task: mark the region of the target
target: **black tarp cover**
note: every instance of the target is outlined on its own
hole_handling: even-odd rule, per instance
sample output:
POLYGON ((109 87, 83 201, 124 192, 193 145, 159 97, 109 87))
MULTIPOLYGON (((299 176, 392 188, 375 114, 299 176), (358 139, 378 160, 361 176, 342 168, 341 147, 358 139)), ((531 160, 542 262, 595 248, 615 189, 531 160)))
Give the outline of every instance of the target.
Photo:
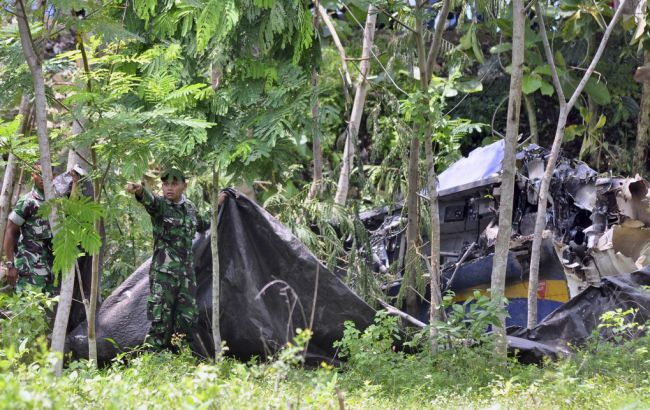
MULTIPOLYGON (((604 313, 618 309, 627 310, 631 308, 638 309, 634 318, 637 323, 645 323, 650 317, 650 292, 644 286, 650 286, 650 267, 646 267, 636 272, 603 278, 600 286, 590 286, 554 311, 535 327, 529 330, 524 328, 510 328, 508 333, 511 336, 539 343, 557 352, 567 352, 570 348, 582 345, 598 326, 601 322, 600 318, 604 313)), ((607 328, 599 329, 602 337, 608 337, 607 328)))
MULTIPOLYGON (((309 344, 308 356, 315 359, 326 359, 335 357, 333 342, 341 338, 345 321, 352 321, 360 328, 365 328, 373 321, 375 311, 323 265, 292 233, 265 210, 243 195, 236 198, 229 196, 219 214, 220 292, 220 325, 222 338, 227 344, 230 353, 238 357, 266 356, 275 352, 294 336, 297 328, 307 328, 312 315, 313 297, 317 293, 313 323, 313 336, 309 344)), ((114 357, 119 351, 141 345, 150 327, 146 314, 146 301, 149 290, 148 274, 149 264, 148 260, 111 294, 100 307, 97 318, 98 361, 104 362, 114 357)), ((200 312, 194 351, 207 356, 214 351, 211 334, 211 264, 210 235, 207 231, 194 240, 194 261, 197 274, 197 299, 200 312)), ((87 357, 86 323, 84 322, 68 335, 68 348, 77 357, 87 357)))

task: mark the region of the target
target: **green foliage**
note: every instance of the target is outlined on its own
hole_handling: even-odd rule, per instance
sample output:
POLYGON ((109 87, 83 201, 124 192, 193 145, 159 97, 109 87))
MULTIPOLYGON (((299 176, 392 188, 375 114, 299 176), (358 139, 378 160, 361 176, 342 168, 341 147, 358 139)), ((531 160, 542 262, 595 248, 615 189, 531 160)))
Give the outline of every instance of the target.
POLYGON ((500 306, 507 306, 507 300, 502 304, 498 304, 487 295, 475 290, 472 296, 462 303, 454 303, 454 295, 452 291, 443 296, 443 307, 446 312, 446 320, 442 322, 435 322, 434 325, 438 330, 439 343, 449 348, 470 346, 476 344, 488 344, 492 343, 492 337, 485 332, 500 323, 500 306))
POLYGON ((34 136, 25 136, 19 133, 18 132, 23 119, 21 115, 16 115, 14 119, 8 122, 4 122, 0 120, 0 152, 5 153, 13 153, 22 163, 31 164, 38 158, 39 152, 38 144, 34 136))
POLYGON ((637 308, 631 308, 624 311, 620 308, 603 313, 600 318, 601 323, 597 326, 599 330, 604 330, 609 335, 605 340, 621 343, 626 340, 635 339, 644 334, 645 334, 647 327, 645 324, 638 323, 635 319, 639 309, 637 308))
POLYGON ((3 44, 0 48, 0 107, 5 108, 10 108, 19 104, 20 98, 25 89, 31 88, 31 77, 24 56, 18 35, 17 24, 10 25, 4 24, 2 30, 0 30, 0 40, 3 44))
POLYGON ((402 338, 398 323, 398 317, 390 316, 387 312, 382 310, 377 313, 373 324, 361 332, 353 322, 346 321, 343 340, 335 342, 334 346, 340 349, 341 356, 347 359, 350 366, 367 370, 369 374, 383 373, 396 359, 403 358, 404 353, 395 351, 396 345, 402 338))
POLYGON ((510 362, 505 367, 494 360, 490 351, 480 347, 446 350, 433 355, 426 351, 412 354, 394 351, 389 341, 395 327, 394 320, 378 319, 370 333, 376 337, 350 336, 350 345, 365 360, 354 366, 350 360, 338 371, 325 364, 313 369, 301 368, 301 343, 293 343, 271 360, 243 363, 227 357, 216 362, 199 362, 185 350, 180 354, 142 352, 122 355, 107 367, 99 370, 86 361, 72 362, 59 379, 50 372, 48 354, 39 354, 29 363, 6 359, 6 349, 0 353, 0 363, 11 363, 10 371, 0 370, 0 400, 11 408, 88 408, 101 402, 103 408, 204 408, 219 407, 252 409, 261 407, 339 408, 339 396, 348 408, 483 408, 494 407, 544 409, 589 407, 608 408, 619 407, 644 408, 650 405, 650 354, 646 337, 618 345, 604 344, 596 354, 581 351, 571 357, 537 367, 510 362))
POLYGON ((28 288, 20 293, 0 293, 0 373, 11 372, 17 363, 29 363, 36 358, 38 353, 43 351, 47 346, 46 334, 49 330, 49 320, 55 301, 39 291, 28 288))
POLYGON ((47 202, 39 208, 39 213, 44 217, 48 217, 55 206, 56 211, 56 219, 57 223, 52 244, 54 256, 53 272, 57 274, 62 272, 66 272, 73 267, 82 249, 91 256, 98 253, 102 243, 99 233, 95 228, 95 222, 102 217, 103 211, 101 206, 88 197, 73 195, 69 198, 60 198, 51 202, 47 202))
POLYGON ((197 43, 197 51, 203 51, 211 40, 219 42, 223 41, 231 32, 238 22, 240 17, 239 12, 234 0, 210 0, 204 7, 199 16, 196 23, 197 27, 196 39, 197 43))
POLYGON ((344 239, 355 235, 354 215, 346 208, 329 201, 306 201, 307 190, 291 195, 285 188, 278 186, 278 192, 270 196, 264 203, 264 207, 276 215, 279 220, 292 230, 293 234, 321 259, 326 261, 328 268, 334 270, 337 266, 337 259, 345 255, 344 239))

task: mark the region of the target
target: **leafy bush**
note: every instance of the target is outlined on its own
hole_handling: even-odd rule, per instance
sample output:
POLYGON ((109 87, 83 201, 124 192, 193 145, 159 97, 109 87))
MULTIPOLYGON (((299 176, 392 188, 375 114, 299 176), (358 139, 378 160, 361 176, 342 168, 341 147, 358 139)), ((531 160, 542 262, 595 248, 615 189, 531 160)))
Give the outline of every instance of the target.
POLYGON ((479 291, 475 290, 472 296, 462 303, 454 303, 454 293, 450 291, 443 298, 443 307, 446 312, 446 320, 436 322, 432 325, 438 329, 439 343, 449 348, 456 347, 466 347, 476 343, 492 343, 492 338, 486 332, 499 323, 499 319, 500 307, 488 296, 483 294, 479 291))
POLYGON ((47 344, 46 335, 49 329, 49 320, 55 300, 36 290, 27 289, 19 293, 0 293, 0 360, 8 360, 12 362, 21 358, 25 361, 33 360, 35 354, 42 352, 47 344))
POLYGON ((635 339, 645 333, 647 325, 636 322, 635 319, 639 309, 637 308, 631 308, 624 311, 620 308, 603 313, 600 318, 601 322, 597 328, 605 331, 606 335, 605 341, 612 341, 618 343, 628 340, 635 339))

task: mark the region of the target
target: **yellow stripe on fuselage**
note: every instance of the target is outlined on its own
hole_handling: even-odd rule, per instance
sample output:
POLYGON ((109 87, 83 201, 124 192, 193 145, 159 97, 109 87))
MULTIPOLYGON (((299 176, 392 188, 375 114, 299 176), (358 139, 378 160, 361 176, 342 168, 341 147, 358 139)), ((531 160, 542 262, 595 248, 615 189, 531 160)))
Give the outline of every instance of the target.
MULTIPOLYGON (((569 301, 569 292, 566 280, 540 280, 540 284, 537 297, 541 300, 549 300, 563 303, 569 301)), ((514 282, 507 285, 505 289, 505 297, 509 299, 527 299, 528 295, 528 281, 514 282)), ((490 288, 488 284, 474 286, 470 289, 462 290, 455 293, 454 302, 462 302, 473 296, 474 290, 479 290, 484 295, 488 295, 487 289, 490 288)))

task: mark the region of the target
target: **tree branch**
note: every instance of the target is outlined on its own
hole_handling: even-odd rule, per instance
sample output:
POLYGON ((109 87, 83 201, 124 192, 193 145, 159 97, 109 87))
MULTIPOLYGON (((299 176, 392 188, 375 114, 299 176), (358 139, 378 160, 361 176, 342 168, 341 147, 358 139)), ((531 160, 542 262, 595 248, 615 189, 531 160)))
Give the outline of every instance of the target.
POLYGON ((561 105, 566 103, 566 98, 563 92, 559 78, 553 55, 548 38, 544 20, 541 7, 538 0, 535 5, 535 7, 540 33, 542 37, 544 50, 545 50, 546 56, 550 66, 553 82, 561 105))
POLYGON ((377 299, 380 304, 388 313, 392 315, 397 316, 420 328, 425 328, 427 325, 423 322, 408 314, 394 307, 389 304, 378 298, 377 299))
POLYGON ((390 13, 384 9, 378 6, 376 6, 376 8, 388 17, 400 25, 413 33, 416 33, 416 30, 400 20, 390 13))
POLYGON ((569 110, 571 109, 580 95, 591 75, 594 71, 601 58, 609 38, 623 11, 626 0, 622 0, 620 3, 602 38, 598 48, 589 66, 582 79, 574 91, 574 92, 567 104, 569 110))
POLYGON ((352 83, 351 77, 348 70, 347 61, 345 50, 342 44, 335 28, 325 8, 323 8, 321 4, 317 4, 319 14, 330 32, 333 41, 337 49, 338 49, 341 60, 342 66, 345 76, 346 87, 351 87, 352 83))
POLYGON ((438 15, 439 17, 435 26, 434 37, 429 49, 426 65, 427 69, 426 75, 429 80, 433 72, 433 68, 436 62, 442 42, 442 37, 450 6, 450 0, 444 0, 440 11, 438 15))
MULTIPOLYGON (((410 95, 401 88, 396 83, 391 75, 375 53, 374 52, 371 47, 369 51, 383 71, 386 75, 386 76, 390 81, 396 88, 398 90, 406 96, 410 95)), ((355 21, 359 27, 363 29, 363 26, 356 17, 350 10, 350 9, 345 2, 341 2, 345 8, 347 8, 350 12, 352 17, 355 21)))

